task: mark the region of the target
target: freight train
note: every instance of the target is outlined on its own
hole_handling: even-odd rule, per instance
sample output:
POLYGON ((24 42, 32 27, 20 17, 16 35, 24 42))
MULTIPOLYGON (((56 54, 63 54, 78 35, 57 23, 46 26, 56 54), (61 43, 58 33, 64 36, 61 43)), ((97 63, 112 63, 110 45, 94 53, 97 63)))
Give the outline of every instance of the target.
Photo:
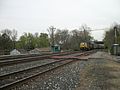
POLYGON ((103 49, 104 48, 104 44, 98 44, 94 42, 81 42, 80 45, 80 50, 86 50, 99 49, 103 49))

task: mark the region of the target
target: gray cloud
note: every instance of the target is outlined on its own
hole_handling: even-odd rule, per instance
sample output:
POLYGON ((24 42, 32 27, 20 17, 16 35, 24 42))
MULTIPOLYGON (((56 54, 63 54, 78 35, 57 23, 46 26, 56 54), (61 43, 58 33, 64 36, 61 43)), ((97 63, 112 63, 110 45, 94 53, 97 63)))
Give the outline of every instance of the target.
MULTIPOLYGON (((99 28, 104 28, 108 27, 113 23, 115 22, 120 23, 120 9, 119 11, 120 5, 120 1, 118 0, 0 0, 0 29, 8 28, 12 29, 15 28, 20 34, 18 35, 20 35, 24 32, 33 32, 31 33, 38 32, 47 32, 46 29, 51 25, 53 25, 58 28, 65 28, 72 29, 79 28, 82 24, 86 24, 90 27, 94 29, 99 28)), ((101 31, 95 31, 97 32, 92 32, 92 35, 97 39, 102 39, 103 35, 103 32, 101 31), (100 34, 97 33, 102 33, 100 34)))

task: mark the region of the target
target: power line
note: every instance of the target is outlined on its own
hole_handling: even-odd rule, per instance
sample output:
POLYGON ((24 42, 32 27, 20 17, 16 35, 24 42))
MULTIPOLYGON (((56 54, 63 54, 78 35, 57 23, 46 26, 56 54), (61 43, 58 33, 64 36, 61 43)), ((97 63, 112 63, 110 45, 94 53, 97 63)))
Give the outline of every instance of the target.
POLYGON ((105 31, 110 29, 108 28, 104 28, 102 29, 97 29, 85 30, 88 31, 105 31))
POLYGON ((84 29, 79 31, 106 31, 110 29, 111 28, 103 28, 101 29, 84 29))

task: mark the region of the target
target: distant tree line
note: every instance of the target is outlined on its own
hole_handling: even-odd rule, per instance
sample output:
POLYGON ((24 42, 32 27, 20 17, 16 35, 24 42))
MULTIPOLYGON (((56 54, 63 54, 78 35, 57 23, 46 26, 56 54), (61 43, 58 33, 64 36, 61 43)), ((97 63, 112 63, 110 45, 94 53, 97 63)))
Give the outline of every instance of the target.
POLYGON ((41 34, 37 33, 34 34, 30 33, 24 33, 17 42, 16 44, 16 48, 21 48, 27 50, 31 50, 35 48, 37 48, 48 47, 49 45, 49 41, 48 34, 44 33, 39 33, 41 34))
POLYGON ((110 49, 113 44, 120 44, 120 25, 118 24, 114 24, 116 25, 112 25, 109 30, 105 32, 104 43, 105 43, 105 47, 109 49, 110 49), (115 33, 116 31, 116 35, 115 37, 115 33))
POLYGON ((15 48, 15 44, 17 37, 17 31, 15 30, 3 29, 5 30, 1 30, 0 35, 0 55, 1 53, 8 54, 8 52, 14 48, 15 48))
POLYGON ((10 51, 16 48, 16 49, 20 49, 31 50, 35 48, 38 48, 49 47, 56 44, 60 45, 63 50, 68 50, 70 49, 75 50, 79 50, 79 43, 83 41, 89 41, 94 38, 92 37, 91 36, 89 30, 91 29, 85 25, 83 27, 82 25, 79 29, 71 30, 71 31, 67 29, 58 29, 53 26, 51 26, 47 29, 48 33, 49 34, 45 33, 34 33, 36 34, 28 33, 24 33, 18 40, 17 37, 18 37, 17 30, 15 30, 5 29, 0 31, 0 51, 4 51, 4 55, 6 51, 10 51))
POLYGON ((48 34, 46 33, 39 33, 41 34, 37 33, 34 34, 30 33, 24 33, 17 41, 17 32, 16 30, 4 29, 5 30, 1 30, 0 33, 0 54, 9 54, 10 51, 16 48, 16 49, 20 49, 31 50, 35 48, 37 48, 48 47, 49 45, 49 41, 48 34))
POLYGON ((80 41, 81 42, 83 42, 92 40, 93 38, 90 34, 90 28, 86 25, 81 26, 79 29, 77 29, 71 30, 71 31, 67 29, 56 29, 56 28, 52 26, 48 28, 48 30, 50 38, 50 45, 55 45, 56 44, 60 45, 63 50, 69 50, 70 49, 75 50, 79 50, 80 41))

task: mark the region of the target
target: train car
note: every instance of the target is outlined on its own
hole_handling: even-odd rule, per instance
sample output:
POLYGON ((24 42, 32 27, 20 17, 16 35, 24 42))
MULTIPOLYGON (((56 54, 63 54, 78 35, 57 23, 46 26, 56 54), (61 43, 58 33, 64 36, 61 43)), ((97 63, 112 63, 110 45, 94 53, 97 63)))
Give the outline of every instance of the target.
POLYGON ((81 42, 80 45, 80 50, 89 50, 93 49, 94 45, 93 43, 89 42, 81 42))
POLYGON ((80 50, 86 50, 99 49, 104 49, 104 44, 99 44, 92 41, 90 42, 81 42, 80 45, 80 50))

